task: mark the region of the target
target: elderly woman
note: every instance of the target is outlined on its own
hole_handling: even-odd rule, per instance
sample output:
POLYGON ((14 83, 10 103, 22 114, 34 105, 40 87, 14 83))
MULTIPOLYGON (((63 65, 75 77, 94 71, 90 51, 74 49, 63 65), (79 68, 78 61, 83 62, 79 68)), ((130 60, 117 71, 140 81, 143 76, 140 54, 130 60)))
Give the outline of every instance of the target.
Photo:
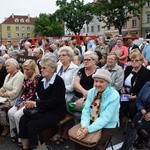
POLYGON ((93 88, 89 90, 85 103, 85 105, 82 111, 81 122, 81 128, 78 129, 77 133, 77 137, 79 140, 83 138, 89 133, 95 132, 99 130, 102 130, 102 135, 99 142, 98 143, 96 150, 104 150, 107 142, 113 135, 117 129, 119 125, 119 114, 120 102, 120 98, 119 94, 114 88, 110 86, 111 82, 111 76, 110 72, 104 69, 98 69, 92 76, 94 80, 94 86, 93 88))
MULTIPOLYGON (((34 95, 36 87, 38 82, 39 77, 39 70, 37 65, 34 60, 29 59, 24 62, 22 66, 23 68, 25 79, 23 85, 22 93, 21 98, 17 98, 16 100, 16 104, 8 111, 9 122, 10 126, 10 132, 13 143, 17 141, 16 133, 14 133, 15 129, 18 134, 19 132, 19 123, 20 119, 23 114, 24 105, 25 101, 29 99, 34 95)), ((18 146, 21 146, 21 142, 19 138, 18 141, 18 146)))
POLYGON ((22 91, 22 87, 24 79, 24 76, 22 72, 20 71, 19 70, 19 65, 17 61, 13 58, 9 58, 11 59, 6 60, 5 65, 6 65, 6 69, 8 74, 5 79, 4 83, 1 89, 0 90, 0 96, 4 97, 8 99, 8 101, 1 105, 0 106, 0 122, 3 126, 3 131, 1 135, 2 138, 5 138, 9 132, 8 122, 6 118, 6 115, 9 108, 14 105, 15 99, 21 96, 22 91))
POLYGON ((74 91, 73 82, 78 70, 78 66, 76 65, 72 62, 74 54, 74 53, 71 47, 67 46, 64 46, 59 49, 59 59, 61 63, 58 64, 57 70, 57 74, 62 77, 62 78, 64 81, 66 89, 66 100, 67 102, 71 100, 74 96, 74 91))
MULTIPOLYGON (((66 102, 68 102, 72 100, 74 96, 74 91, 73 82, 78 70, 78 66, 73 63, 74 52, 72 48, 68 46, 64 46, 59 49, 59 57, 60 63, 58 65, 57 70, 57 74, 63 79, 65 84, 66 92, 65 96, 66 102)), ((68 138, 66 130, 67 130, 67 127, 64 127, 64 129, 62 129, 61 138, 60 138, 56 140, 56 144, 60 144, 60 142, 62 142, 66 139, 68 138)))
POLYGON ((44 143, 42 136, 42 131, 46 128, 52 127, 56 126, 58 122, 64 118, 66 114, 66 110, 65 91, 65 87, 63 79, 56 74, 55 72, 57 67, 57 62, 53 55, 47 54, 42 58, 41 63, 41 69, 42 77, 39 79, 38 84, 36 90, 36 94, 29 100, 25 102, 25 107, 33 109, 31 108, 35 107, 40 111, 40 115, 37 119, 32 119, 25 115, 25 114, 21 117, 19 125, 19 136, 21 139, 23 147, 23 149, 28 149, 31 145, 31 149, 36 149, 39 145, 39 143, 42 144, 44 143))
POLYGON ((121 89, 121 93, 126 95, 129 101, 127 101, 127 105, 129 105, 129 108, 128 108, 130 119, 134 119, 133 118, 137 112, 136 102, 138 93, 139 93, 143 86, 150 78, 150 72, 147 68, 142 65, 144 61, 144 57, 143 56, 140 52, 136 51, 134 52, 132 52, 130 56, 131 62, 131 66, 127 66, 125 69, 125 73, 124 84, 123 88, 121 89))
POLYGON ((127 63, 128 57, 128 50, 126 46, 123 46, 123 40, 121 39, 117 39, 117 43, 116 44, 112 49, 112 51, 114 51, 118 54, 119 60, 120 63, 124 65, 127 63))
POLYGON ((97 53, 96 55, 95 53, 91 51, 86 51, 88 52, 85 52, 83 57, 84 57, 83 61, 84 67, 79 70, 76 77, 75 76, 74 83, 75 93, 76 107, 79 108, 81 107, 83 103, 87 96, 88 90, 92 88, 93 86, 94 81, 92 77, 93 73, 95 73, 98 67, 96 66, 98 59, 97 53))

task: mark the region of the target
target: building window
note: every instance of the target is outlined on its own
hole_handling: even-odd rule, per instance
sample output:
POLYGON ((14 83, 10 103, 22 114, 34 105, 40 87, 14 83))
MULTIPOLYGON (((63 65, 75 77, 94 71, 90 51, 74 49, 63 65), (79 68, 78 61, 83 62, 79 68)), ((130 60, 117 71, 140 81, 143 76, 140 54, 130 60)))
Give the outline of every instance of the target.
POLYGON ((13 21, 18 22, 19 22, 19 19, 17 18, 13 21))
POLYGON ((22 22, 23 24, 24 20, 23 17, 21 20, 20 18, 20 22, 22 22))
POLYGON ((147 14, 147 23, 150 23, 150 14, 147 14))
POLYGON ((21 36, 23 39, 25 37, 25 33, 22 33, 21 36))
POLYGON ((11 27, 9 26, 7 26, 7 31, 11 31, 11 27))
POLYGON ((28 19, 26 19, 26 22, 29 23, 31 21, 28 19))
POLYGON ((25 31, 25 27, 23 26, 21 26, 20 29, 21 31, 25 31))
POLYGON ((125 22, 123 26, 123 29, 127 29, 127 22, 125 22))
POLYGON ((100 32, 100 25, 97 25, 97 31, 100 32))
POLYGON ((89 33, 89 27, 87 25, 87 33, 89 33))
POLYGON ((27 33, 27 37, 30 37, 31 34, 29 33, 27 33))
POLYGON ((20 36, 19 33, 16 33, 16 37, 18 38, 20 36))
POLYGON ((137 26, 137 20, 132 20, 132 28, 136 28, 137 26))
POLYGON ((94 26, 91 26, 91 32, 94 32, 94 26))
POLYGON ((16 31, 19 31, 19 27, 16 27, 16 31))
POLYGON ((27 31, 30 31, 30 27, 27 27, 27 31))
POLYGON ((9 38, 11 38, 11 33, 7 33, 7 38, 11 39, 9 38))

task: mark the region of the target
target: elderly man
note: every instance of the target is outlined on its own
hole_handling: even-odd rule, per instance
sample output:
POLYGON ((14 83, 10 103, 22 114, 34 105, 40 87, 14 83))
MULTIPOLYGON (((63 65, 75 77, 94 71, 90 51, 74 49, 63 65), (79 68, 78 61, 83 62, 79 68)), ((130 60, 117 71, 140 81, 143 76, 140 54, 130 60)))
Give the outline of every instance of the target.
POLYGON ((118 91, 122 88, 124 80, 124 69, 123 71, 122 67, 117 64, 118 61, 118 57, 116 53, 112 52, 107 55, 107 60, 106 65, 101 68, 103 68, 107 70, 111 73, 111 77, 112 81, 111 85, 118 91))
POLYGON ((41 70, 40 63, 41 59, 44 54, 42 49, 40 48, 34 48, 33 52, 33 56, 35 56, 37 61, 36 62, 39 68, 39 70, 41 70))

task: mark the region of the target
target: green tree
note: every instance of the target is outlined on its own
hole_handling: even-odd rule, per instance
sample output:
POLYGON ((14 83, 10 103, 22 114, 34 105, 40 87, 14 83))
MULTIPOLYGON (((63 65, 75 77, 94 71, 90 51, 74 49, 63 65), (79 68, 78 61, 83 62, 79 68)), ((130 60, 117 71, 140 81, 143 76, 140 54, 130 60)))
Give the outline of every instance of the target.
POLYGON ((105 23, 104 27, 111 28, 109 27, 115 26, 118 30, 120 35, 122 32, 122 28, 125 23, 130 19, 134 17, 136 17, 140 18, 142 8, 146 3, 149 0, 97 0, 97 1, 94 6, 94 14, 99 17, 98 18, 99 20, 104 22, 105 23))
POLYGON ((56 12, 57 16, 60 20, 62 20, 66 23, 66 27, 72 31, 76 34, 79 34, 80 32, 80 31, 85 23, 89 23, 93 18, 92 11, 92 6, 93 5, 89 4, 84 5, 84 0, 71 0, 71 2, 70 3, 65 0, 57 0, 56 3, 57 6, 59 6, 59 8, 56 12))
POLYGON ((58 19, 57 18, 55 13, 53 14, 46 14, 41 13, 39 16, 39 17, 36 18, 35 23, 35 35, 40 36, 62 36, 64 33, 64 26, 62 22, 58 19))

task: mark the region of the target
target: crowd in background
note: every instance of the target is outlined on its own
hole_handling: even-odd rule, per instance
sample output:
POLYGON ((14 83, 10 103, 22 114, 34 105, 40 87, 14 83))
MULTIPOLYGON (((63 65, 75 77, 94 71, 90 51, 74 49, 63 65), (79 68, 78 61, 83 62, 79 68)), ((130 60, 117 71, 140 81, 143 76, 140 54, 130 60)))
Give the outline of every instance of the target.
MULTIPOLYGON (((139 109, 137 105, 137 100, 139 103, 138 95, 146 82, 150 80, 150 44, 145 41, 139 46, 134 44, 132 40, 128 39, 128 45, 124 45, 122 37, 117 36, 106 42, 105 37, 101 36, 94 40, 87 37, 85 42, 82 42, 80 46, 75 39, 67 41, 68 40, 63 41, 59 39, 52 43, 48 39, 41 41, 36 41, 35 45, 31 45, 29 41, 25 40, 20 43, 13 43, 9 42, 4 44, 0 41, 0 76, 1 80, 0 85, 0 96, 9 98, 10 103, 0 104, 0 121, 2 129, 1 137, 5 139, 9 132, 13 142, 18 142, 18 146, 23 146, 24 149, 28 149, 31 144, 35 149, 39 142, 44 143, 40 134, 43 129, 49 126, 53 127, 61 120, 62 120, 66 113, 70 111, 67 105, 70 102, 75 102, 77 108, 80 109, 84 103, 88 96, 88 91, 93 88, 94 82, 93 76, 99 68, 106 70, 110 73, 111 82, 108 83, 120 94, 120 105, 121 105, 119 114, 121 123, 123 114, 128 114, 131 120, 135 117, 138 112, 143 111, 144 108, 139 109), (42 109, 46 115, 35 122, 28 119, 23 115, 23 109, 26 107, 31 107, 37 106, 42 109), (25 57, 25 62, 20 62, 19 57, 25 57), (39 126, 33 131, 32 129, 38 124, 39 126), (41 99, 45 102, 36 101, 36 99, 41 99), (42 122, 47 122, 43 126, 42 122), (55 99, 50 101, 46 99, 55 99), (15 104, 18 99, 19 103, 15 104), (51 117, 50 121, 47 120, 51 117), (14 131, 16 128, 16 134, 14 131)), ((58 143, 68 138, 67 135, 65 128, 57 140, 58 143)), ((80 122, 81 112, 74 112, 75 122, 80 122)), ((147 120, 150 121, 150 113, 148 112, 147 120)), ((140 145, 136 144, 134 145, 138 147, 140 145)), ((143 142, 140 137, 139 141, 143 142)))

